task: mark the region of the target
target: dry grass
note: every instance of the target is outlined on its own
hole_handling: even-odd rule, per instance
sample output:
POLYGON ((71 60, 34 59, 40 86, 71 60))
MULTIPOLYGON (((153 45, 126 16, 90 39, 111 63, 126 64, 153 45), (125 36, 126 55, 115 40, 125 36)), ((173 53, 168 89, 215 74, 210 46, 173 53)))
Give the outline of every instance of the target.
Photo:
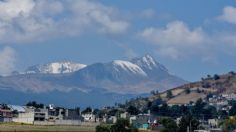
POLYGON ((180 93, 182 94, 178 96, 171 99, 166 103, 170 104, 186 104, 190 102, 191 101, 196 102, 198 99, 206 97, 207 96, 203 93, 192 92, 188 94, 182 93, 180 93))
POLYGON ((65 131, 70 132, 68 131, 79 132, 95 132, 95 126, 65 126, 61 125, 55 126, 48 126, 34 125, 18 124, 6 123, 8 124, 0 124, 0 130, 1 132, 8 131, 13 131, 18 132, 22 131, 39 132, 49 132, 56 131, 60 132, 65 131))

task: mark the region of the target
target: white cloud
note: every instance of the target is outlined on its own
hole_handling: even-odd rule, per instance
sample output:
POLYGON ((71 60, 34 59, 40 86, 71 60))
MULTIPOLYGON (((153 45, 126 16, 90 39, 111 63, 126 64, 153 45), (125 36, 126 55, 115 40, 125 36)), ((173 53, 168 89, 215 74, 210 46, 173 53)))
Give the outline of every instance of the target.
POLYGON ((236 24, 236 8, 231 6, 226 6, 225 8, 224 6, 223 13, 219 18, 220 20, 235 24, 236 24))
POLYGON ((150 27, 143 30, 140 34, 143 38, 157 46, 158 46, 158 50, 160 54, 171 57, 171 58, 175 59, 183 56, 187 54, 185 53, 189 53, 191 54, 195 52, 189 51, 189 49, 193 50, 201 50, 203 45, 207 43, 208 43, 207 36, 203 31, 201 28, 196 28, 191 30, 186 24, 181 21, 173 21, 175 22, 168 23, 165 28, 158 28, 150 27))
POLYGON ((30 12, 33 8, 34 6, 34 2, 30 0, 10 0, 8 1, 0 1, 0 14, 1 18, 0 19, 7 21, 10 21, 15 18, 19 16, 29 16, 30 12))
POLYGON ((15 67, 16 56, 14 55, 16 54, 14 50, 15 49, 13 49, 9 47, 5 47, 4 49, 0 51, 0 75, 6 75, 10 74, 15 67))
POLYGON ((60 36, 60 37, 68 35, 78 36, 82 33, 89 31, 99 33, 114 34, 118 34, 125 33, 129 26, 128 22, 122 18, 120 18, 119 11, 111 7, 106 6, 94 1, 87 0, 83 0, 73 1, 75 0, 64 1, 60 0, 60 1, 53 0, 49 1, 45 0, 6 0, 0 2, 0 40, 3 42, 24 42, 40 40, 56 37, 60 36))
POLYGON ((86 1, 77 1, 76 4, 74 4, 73 8, 75 12, 78 12, 78 14, 80 17, 84 17, 84 19, 88 19, 88 21, 94 22, 100 25, 103 32, 116 33, 120 33, 125 32, 129 25, 126 21, 118 20, 112 15, 116 13, 115 12, 113 8, 107 7, 98 3, 94 3, 89 1, 84 0, 86 1))

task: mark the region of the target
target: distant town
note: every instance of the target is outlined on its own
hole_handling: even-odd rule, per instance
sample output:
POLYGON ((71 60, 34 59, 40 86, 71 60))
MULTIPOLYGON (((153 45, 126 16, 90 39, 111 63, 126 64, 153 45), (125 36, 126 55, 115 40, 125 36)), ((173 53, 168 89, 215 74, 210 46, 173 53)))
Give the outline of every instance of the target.
POLYGON ((117 104, 112 107, 106 107, 99 109, 95 109, 88 107, 82 110, 79 107, 72 109, 62 107, 58 107, 52 104, 46 105, 38 103, 34 101, 30 102, 23 106, 7 104, 1 104, 0 109, 0 121, 3 123, 15 123, 24 124, 43 125, 48 126, 53 125, 88 126, 92 126, 96 127, 96 131, 110 131, 120 129, 136 131, 141 130, 166 131, 169 132, 182 132, 186 131, 191 132, 216 132, 231 131, 236 129, 236 121, 235 117, 236 113, 236 93, 229 94, 213 95, 209 94, 205 99, 200 99, 195 102, 191 102, 186 104, 167 104, 160 98, 155 101, 155 104, 150 105, 146 110, 142 111, 132 105, 124 104, 117 104), (115 125, 120 125, 117 129, 115 125))

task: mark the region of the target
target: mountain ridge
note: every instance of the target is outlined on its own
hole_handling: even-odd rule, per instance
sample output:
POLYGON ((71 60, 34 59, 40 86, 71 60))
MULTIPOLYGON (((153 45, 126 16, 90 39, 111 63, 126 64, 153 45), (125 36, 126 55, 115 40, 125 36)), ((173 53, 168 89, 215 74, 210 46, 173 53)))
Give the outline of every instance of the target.
POLYGON ((183 84, 187 82, 181 78, 171 75, 165 67, 157 62, 154 58, 149 55, 140 58, 136 58, 129 61, 123 60, 116 60, 105 63, 98 63, 92 64, 78 70, 72 72, 46 73, 48 72, 29 73, 14 75, 9 76, 0 78, 0 89, 11 90, 26 93, 36 93, 41 94, 48 93, 52 93, 56 91, 64 93, 69 93, 72 91, 76 91, 82 94, 89 95, 95 91, 99 91, 97 97, 103 94, 111 93, 117 95, 130 95, 128 94, 136 95, 149 94, 151 90, 156 90, 163 91, 183 84))

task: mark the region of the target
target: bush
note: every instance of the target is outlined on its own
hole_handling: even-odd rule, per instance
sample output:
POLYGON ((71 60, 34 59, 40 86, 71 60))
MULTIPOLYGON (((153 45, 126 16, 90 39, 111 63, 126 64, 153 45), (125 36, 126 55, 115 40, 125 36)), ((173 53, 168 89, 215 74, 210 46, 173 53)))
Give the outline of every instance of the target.
POLYGON ((108 125, 102 124, 97 126, 96 127, 96 132, 110 132, 110 127, 112 126, 108 125))
POLYGON ((185 88, 185 93, 188 94, 192 91, 188 88, 186 90, 185 88))
POLYGON ((169 118, 163 118, 162 120, 161 118, 161 122, 160 120, 161 124, 165 127, 162 129, 161 128, 161 132, 176 132, 178 129, 178 127, 176 123, 173 119, 169 118))
POLYGON ((171 98, 173 97, 172 91, 170 90, 167 91, 167 96, 166 97, 170 99, 171 98))
POLYGON ((118 119, 116 123, 115 124, 111 126, 110 131, 113 132, 138 132, 138 130, 130 125, 129 120, 125 119, 118 119))
POLYGON ((223 132, 230 132, 235 130, 236 128, 236 122, 235 118, 231 118, 226 120, 225 120, 222 125, 223 132))
POLYGON ((214 76, 214 80, 216 80, 220 79, 220 76, 216 74, 214 76))
POLYGON ((201 87, 206 88, 210 88, 212 86, 208 83, 205 83, 201 85, 203 86, 201 87))
POLYGON ((201 93, 201 91, 198 87, 197 89, 197 93, 201 93))
POLYGON ((230 71, 229 74, 234 75, 235 75, 235 72, 234 71, 230 71))

